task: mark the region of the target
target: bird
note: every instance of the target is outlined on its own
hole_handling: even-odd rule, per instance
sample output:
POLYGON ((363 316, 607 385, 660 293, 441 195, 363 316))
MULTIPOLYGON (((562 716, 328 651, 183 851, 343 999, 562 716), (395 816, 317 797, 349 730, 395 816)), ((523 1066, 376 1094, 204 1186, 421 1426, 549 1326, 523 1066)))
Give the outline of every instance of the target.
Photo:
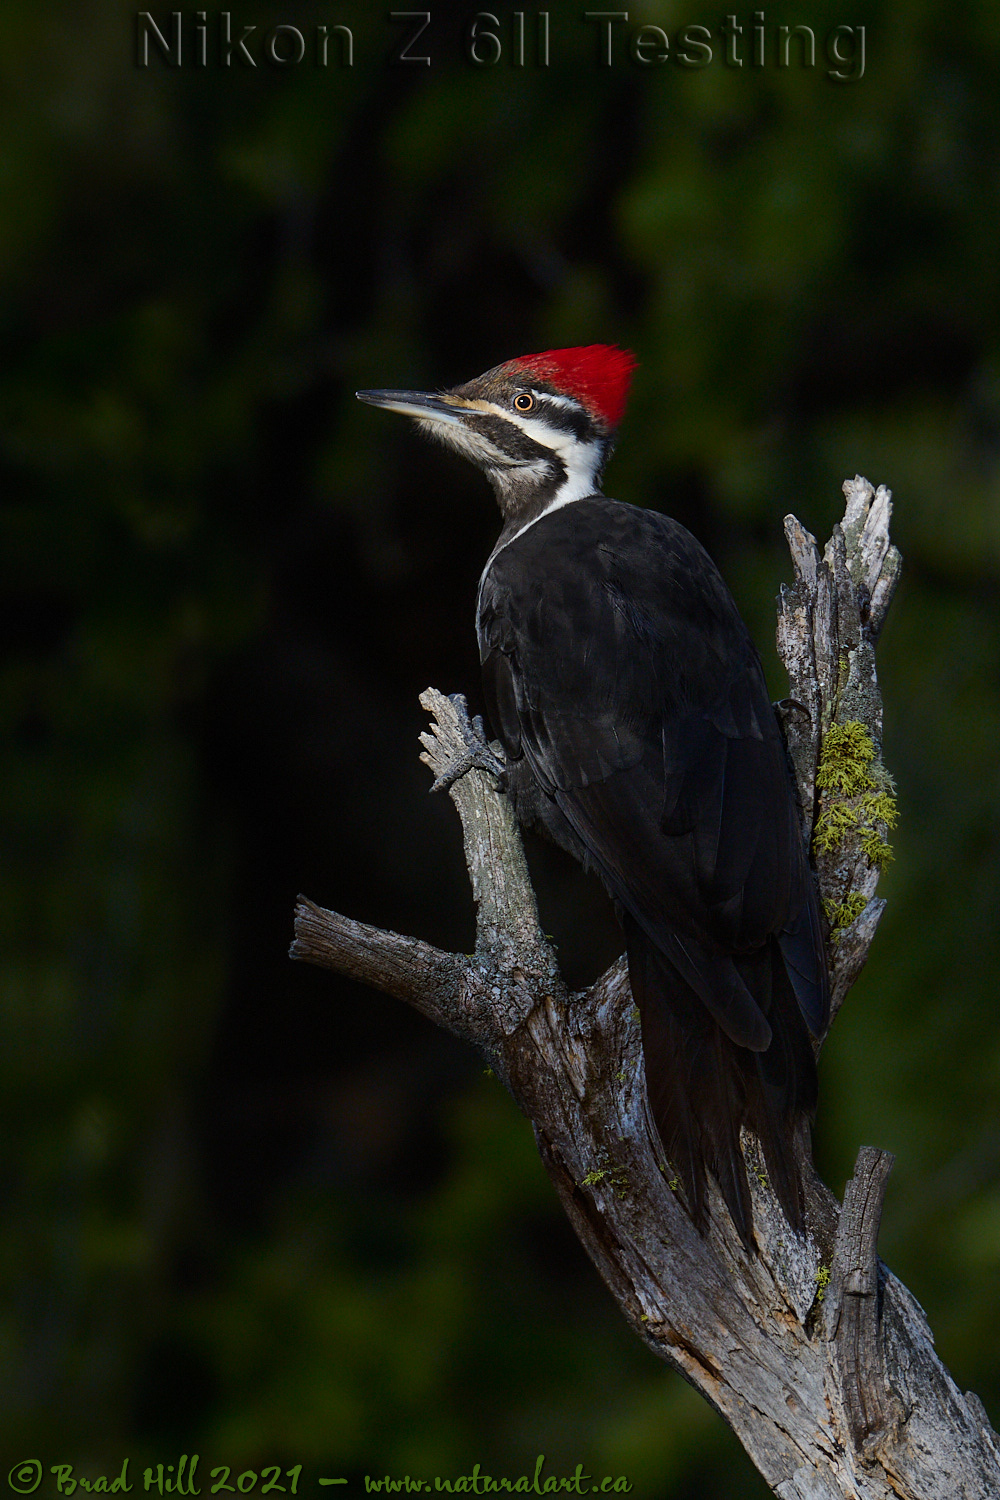
POLYGON ((638 362, 617 345, 597 344, 512 358, 463 384, 439 391, 358 390, 359 400, 413 418, 419 431, 467 457, 482 471, 494 489, 503 523, 478 585, 477 628, 487 717, 502 757, 467 723, 475 761, 499 773, 521 824, 537 828, 603 881, 623 929, 631 992, 639 1011, 648 1104, 659 1140, 699 1232, 707 1230, 707 1176, 714 1177, 744 1247, 754 1251, 752 1203, 740 1131, 757 1136, 770 1183, 792 1228, 803 1225, 804 1190, 794 1145, 799 1126, 816 1112, 817 1078, 813 1044, 829 1023, 829 992, 822 927, 784 741, 754 643, 715 564, 693 534, 660 510, 609 499, 600 488, 638 362))

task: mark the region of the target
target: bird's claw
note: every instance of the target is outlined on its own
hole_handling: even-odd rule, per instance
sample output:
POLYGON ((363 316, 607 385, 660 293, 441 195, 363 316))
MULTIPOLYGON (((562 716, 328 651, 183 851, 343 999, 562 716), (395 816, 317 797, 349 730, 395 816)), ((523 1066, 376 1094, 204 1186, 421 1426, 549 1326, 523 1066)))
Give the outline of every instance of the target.
POLYGON ((799 715, 811 721, 812 715, 808 707, 795 699, 787 697, 772 704, 772 706, 780 722, 795 715, 799 715))
POLYGON ((479 769, 495 776, 500 790, 504 790, 506 783, 506 766, 487 741, 485 727, 481 716, 470 717, 464 695, 457 693, 448 696, 455 710, 455 731, 463 744, 439 772, 430 790, 434 792, 448 789, 471 769, 479 769))

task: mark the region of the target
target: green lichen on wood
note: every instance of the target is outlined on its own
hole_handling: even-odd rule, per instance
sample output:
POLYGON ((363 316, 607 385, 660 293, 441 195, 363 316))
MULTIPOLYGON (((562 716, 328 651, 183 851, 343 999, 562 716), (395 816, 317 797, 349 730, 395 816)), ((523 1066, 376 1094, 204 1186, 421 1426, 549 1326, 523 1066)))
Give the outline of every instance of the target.
POLYGON ((817 822, 814 838, 814 846, 819 853, 830 853, 840 846, 845 836, 856 829, 859 821, 859 811, 846 802, 833 802, 824 807, 817 822))
POLYGON ((833 724, 824 738, 816 779, 816 787, 825 794, 814 834, 814 848, 818 854, 834 853, 849 835, 856 835, 860 847, 872 866, 882 870, 894 856, 883 834, 896 825, 897 815, 893 783, 878 758, 873 740, 865 726, 852 719, 842 724, 833 724))
POLYGON ((880 791, 867 793, 862 799, 862 809, 867 820, 872 823, 880 821, 890 828, 895 826, 898 814, 894 796, 888 791, 880 791))
POLYGON ((607 1167, 595 1169, 587 1173, 581 1181, 580 1186, 595 1186, 605 1182, 610 1186, 616 1198, 622 1198, 629 1185, 629 1180, 626 1172, 623 1167, 616 1165, 611 1165, 607 1167))
POLYGON ((867 899, 861 891, 855 891, 850 893, 842 903, 826 897, 821 904, 830 926, 830 936, 834 941, 838 941, 842 933, 851 926, 867 905, 867 899))
POLYGON ((838 793, 844 797, 854 796, 874 788, 876 784, 868 770, 875 757, 875 747, 864 725, 857 721, 849 721, 843 724, 832 724, 824 738, 816 780, 817 787, 838 793))
POLYGON ((895 858, 891 847, 874 828, 868 828, 863 831, 860 842, 862 850, 872 866, 877 868, 881 871, 895 858))

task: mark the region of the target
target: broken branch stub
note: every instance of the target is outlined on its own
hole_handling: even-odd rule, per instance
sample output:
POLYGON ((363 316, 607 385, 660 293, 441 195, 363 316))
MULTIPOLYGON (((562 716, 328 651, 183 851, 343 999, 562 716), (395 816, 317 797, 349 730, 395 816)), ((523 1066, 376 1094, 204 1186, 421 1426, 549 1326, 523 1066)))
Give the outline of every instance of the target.
POLYGON ((789 676, 791 705, 784 710, 783 723, 797 788, 803 831, 810 844, 828 935, 832 1020, 862 967, 885 904, 874 895, 880 873, 893 856, 887 837, 896 821, 894 786, 881 760, 883 713, 874 650, 901 571, 901 556, 888 537, 892 508, 891 492, 858 476, 844 484, 846 508, 821 557, 815 539, 793 515, 784 519, 795 577, 792 586, 781 586, 776 645, 789 676))

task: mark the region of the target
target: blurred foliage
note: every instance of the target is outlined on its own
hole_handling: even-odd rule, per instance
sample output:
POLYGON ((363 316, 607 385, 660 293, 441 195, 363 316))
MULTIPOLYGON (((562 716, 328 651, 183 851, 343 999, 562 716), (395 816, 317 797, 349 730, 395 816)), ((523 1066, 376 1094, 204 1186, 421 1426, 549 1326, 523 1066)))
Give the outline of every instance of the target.
MULTIPOLYGON (((627 1474, 640 1496, 730 1498, 764 1491, 719 1420, 632 1339, 560 1217, 524 1122, 471 1054, 386 999, 286 963, 294 891, 440 943, 468 947, 472 916, 451 807, 429 799, 415 750, 422 687, 476 689, 473 590, 497 523, 477 477, 352 398, 355 387, 450 385, 518 352, 600 339, 631 345, 642 361, 608 489, 677 514, 718 557, 763 647, 771 636, 785 510, 825 537, 853 473, 893 486, 906 575, 882 644, 887 756, 901 795, 883 932, 825 1053, 816 1151, 837 1191, 863 1141, 896 1151, 881 1248, 924 1305, 955 1377, 1000 1412, 1000 1145, 996 1027, 1000 497, 1000 19, 989 5, 823 3, 766 10, 765 66, 755 67, 750 12, 740 15, 742 68, 723 61, 722 13, 649 0, 613 29, 610 67, 597 23, 551 9, 549 68, 537 65, 538 11, 525 11, 526 66, 511 66, 517 13, 500 11, 500 64, 476 67, 462 47, 474 8, 439 4, 419 45, 430 67, 390 64, 403 24, 350 0, 247 0, 230 18, 259 60, 221 65, 222 12, 207 12, 207 65, 198 66, 196 12, 183 10, 184 63, 137 65, 137 8, 90 0, 5 9, 0 181, 3 780, 0 825, 4 1130, 0 1417, 4 1452, 111 1471, 193 1453, 241 1467, 302 1462, 328 1474, 529 1472, 542 1451, 551 1471, 627 1474), (864 77, 830 78, 833 28, 866 26, 864 77), (777 26, 810 24, 817 66, 777 66, 777 26), (632 62, 627 40, 640 24, 661 26, 674 50, 664 66, 632 62), (268 63, 265 39, 276 24, 301 28, 308 50, 301 66, 268 63), (679 32, 703 23, 714 35, 710 67, 677 64, 679 32), (317 66, 318 26, 353 28, 353 66, 331 30, 328 67, 317 66)), ((614 954, 618 940, 601 894, 545 849, 533 849, 544 912, 577 983, 614 954)))

